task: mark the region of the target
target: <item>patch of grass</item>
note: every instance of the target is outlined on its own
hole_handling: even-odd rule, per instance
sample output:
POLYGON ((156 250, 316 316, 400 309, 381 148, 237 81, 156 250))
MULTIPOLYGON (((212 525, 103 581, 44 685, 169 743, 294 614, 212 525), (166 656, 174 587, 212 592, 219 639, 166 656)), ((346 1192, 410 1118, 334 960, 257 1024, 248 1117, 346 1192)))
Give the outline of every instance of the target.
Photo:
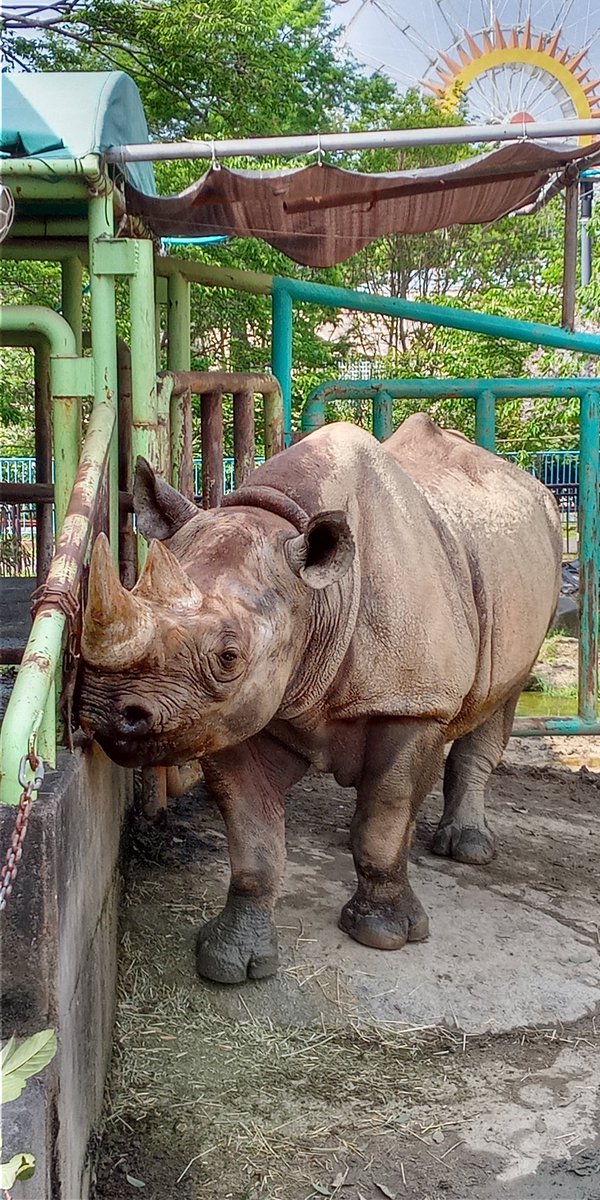
POLYGON ((555 630, 551 630, 544 641, 540 650, 538 657, 539 661, 550 665, 555 662, 559 651, 564 640, 564 635, 559 631, 555 630))
POLYGON ((527 691, 534 692, 555 699, 567 699, 576 698, 578 693, 577 685, 573 684, 560 687, 537 675, 533 672, 527 691))

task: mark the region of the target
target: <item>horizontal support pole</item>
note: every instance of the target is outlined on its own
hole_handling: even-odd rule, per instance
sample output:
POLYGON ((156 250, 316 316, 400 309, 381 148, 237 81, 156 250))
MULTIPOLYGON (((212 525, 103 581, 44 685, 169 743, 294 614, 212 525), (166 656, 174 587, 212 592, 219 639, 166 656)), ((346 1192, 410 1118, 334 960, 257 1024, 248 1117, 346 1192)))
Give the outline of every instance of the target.
POLYGON ((170 371, 166 373, 174 378, 174 395, 188 390, 193 394, 200 395, 210 392, 218 392, 232 395, 239 392, 249 391, 256 395, 263 395, 281 391, 277 377, 271 375, 213 370, 211 371, 170 371))
POLYGON ((169 277, 180 273, 187 281, 205 286, 221 287, 253 294, 270 295, 274 277, 270 274, 259 272, 249 272, 234 268, 219 267, 172 256, 156 256, 155 261, 155 271, 158 276, 169 277))
POLYGON ((45 218, 43 219, 32 219, 16 221, 11 230, 11 238, 35 238, 40 237, 57 238, 76 238, 87 237, 88 229, 88 221, 81 218, 62 219, 54 218, 45 218))
MULTIPOLYGON (((24 505, 54 503, 54 483, 28 483, 16 481, 9 481, 0 483, 0 503, 5 504, 24 505)), ((119 504, 122 511, 127 512, 133 512, 133 497, 131 492, 119 491, 119 504)))
POLYGON ((79 158, 67 157, 63 158, 55 157, 45 159, 41 157, 12 157, 0 159, 0 179, 11 187, 14 194, 18 194, 17 188, 12 184, 30 179, 36 179, 48 181, 55 185, 63 179, 73 183, 91 184, 95 186, 103 180, 109 188, 112 186, 109 178, 104 169, 101 157, 96 154, 89 154, 79 158))
POLYGON ((16 666, 21 664, 25 649, 26 647, 22 646, 11 649, 4 647, 0 647, 0 666, 16 666))
POLYGON ((574 715, 573 717, 515 718, 511 733, 511 737, 558 736, 600 736, 600 721, 585 721, 574 715))
POLYGON ((600 355, 600 335, 566 331, 562 328, 453 308, 443 305, 405 300, 401 298, 369 295, 338 287, 276 277, 273 282, 273 294, 287 294, 293 301, 353 311, 361 311, 398 317, 409 321, 446 327, 496 338, 504 338, 536 345, 600 355))
POLYGON ((598 387, 598 379, 591 377, 571 378, 499 378, 401 379, 337 380, 320 385, 308 396, 307 405, 317 396, 325 402, 338 398, 349 399, 364 399, 375 398, 379 392, 387 393, 395 399, 432 399, 453 398, 476 399, 484 391, 493 393, 497 401, 512 398, 566 398, 577 397, 594 387, 598 387))
POLYGON ((2 245, 2 258, 17 261, 59 261, 76 256, 86 265, 88 260, 88 245, 87 241, 54 238, 35 240, 14 236, 7 239, 2 245))
POLYGON ((191 159, 200 160, 241 157, 281 157, 320 153, 376 149, 523 141, 557 138, 567 139, 588 136, 600 137, 600 117, 544 122, 519 122, 502 125, 461 125, 446 127, 367 131, 224 140, 220 141, 202 140, 160 143, 126 144, 108 149, 104 156, 106 162, 116 163, 191 159))

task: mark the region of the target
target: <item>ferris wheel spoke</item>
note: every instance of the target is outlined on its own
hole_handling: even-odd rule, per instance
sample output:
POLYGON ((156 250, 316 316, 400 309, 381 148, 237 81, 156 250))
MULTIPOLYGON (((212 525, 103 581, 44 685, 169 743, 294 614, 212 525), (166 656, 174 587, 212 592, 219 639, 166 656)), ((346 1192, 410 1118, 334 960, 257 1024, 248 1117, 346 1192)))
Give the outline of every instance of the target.
MULTIPOLYGON (((574 81, 582 76, 587 83, 600 76, 600 22, 598 18, 599 0, 420 0, 360 0, 352 6, 356 10, 347 27, 352 26, 353 39, 347 39, 364 63, 372 63, 403 86, 417 86, 425 76, 437 92, 450 96, 454 82, 462 78, 462 65, 471 64, 465 98, 468 119, 502 121, 521 113, 529 114, 536 120, 552 118, 575 111, 569 82, 556 67, 557 60, 572 73, 574 81), (512 62, 510 54, 500 64, 491 51, 504 47, 534 51, 525 63, 519 53, 512 62), (587 57, 569 67, 569 56, 575 58, 579 47, 587 57), (358 50, 357 24, 367 46, 358 50), (528 45, 523 34, 530 22, 531 40, 528 45), (369 30, 363 18, 371 12, 369 30), (504 39, 497 37, 496 28, 501 29, 504 39), (381 21, 391 35, 387 40, 381 21), (465 39, 465 30, 470 30, 471 40, 465 39)), ((600 97, 588 97, 589 112, 598 107, 600 97)))
POLYGON ((383 0, 373 0, 373 6, 379 9, 404 36, 410 42, 427 57, 430 66, 434 66, 437 60, 437 56, 431 57, 431 43, 419 34, 417 30, 407 22, 397 17, 390 4, 383 2, 383 0))
POLYGON ((562 0, 554 18, 554 28, 556 29, 560 28, 568 19, 573 9, 576 0, 562 0))

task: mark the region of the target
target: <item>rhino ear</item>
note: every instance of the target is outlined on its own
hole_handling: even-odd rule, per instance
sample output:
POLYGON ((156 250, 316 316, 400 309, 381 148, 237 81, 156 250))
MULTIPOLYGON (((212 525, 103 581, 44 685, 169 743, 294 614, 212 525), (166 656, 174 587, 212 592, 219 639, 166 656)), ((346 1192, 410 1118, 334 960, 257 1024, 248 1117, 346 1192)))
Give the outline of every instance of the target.
POLYGON ((285 553, 291 569, 309 586, 315 589, 321 589, 341 580, 349 570, 355 557, 355 543, 345 513, 337 511, 319 513, 308 522, 305 532, 295 538, 289 539, 285 544, 285 553))
POLYGON ((133 490, 133 505, 139 529, 148 541, 155 539, 161 541, 170 538, 185 524, 200 512, 197 506, 178 492, 159 476, 145 459, 139 455, 137 459, 133 490))

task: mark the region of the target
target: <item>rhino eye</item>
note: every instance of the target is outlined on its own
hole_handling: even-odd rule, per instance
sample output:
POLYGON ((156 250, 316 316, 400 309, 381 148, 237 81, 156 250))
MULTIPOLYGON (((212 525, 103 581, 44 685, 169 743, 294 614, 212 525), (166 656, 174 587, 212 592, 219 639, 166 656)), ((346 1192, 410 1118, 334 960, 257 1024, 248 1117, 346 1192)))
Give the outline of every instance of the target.
POLYGON ((236 665, 238 658, 238 652, 235 650, 230 648, 221 652, 219 658, 222 665, 227 668, 236 665))

